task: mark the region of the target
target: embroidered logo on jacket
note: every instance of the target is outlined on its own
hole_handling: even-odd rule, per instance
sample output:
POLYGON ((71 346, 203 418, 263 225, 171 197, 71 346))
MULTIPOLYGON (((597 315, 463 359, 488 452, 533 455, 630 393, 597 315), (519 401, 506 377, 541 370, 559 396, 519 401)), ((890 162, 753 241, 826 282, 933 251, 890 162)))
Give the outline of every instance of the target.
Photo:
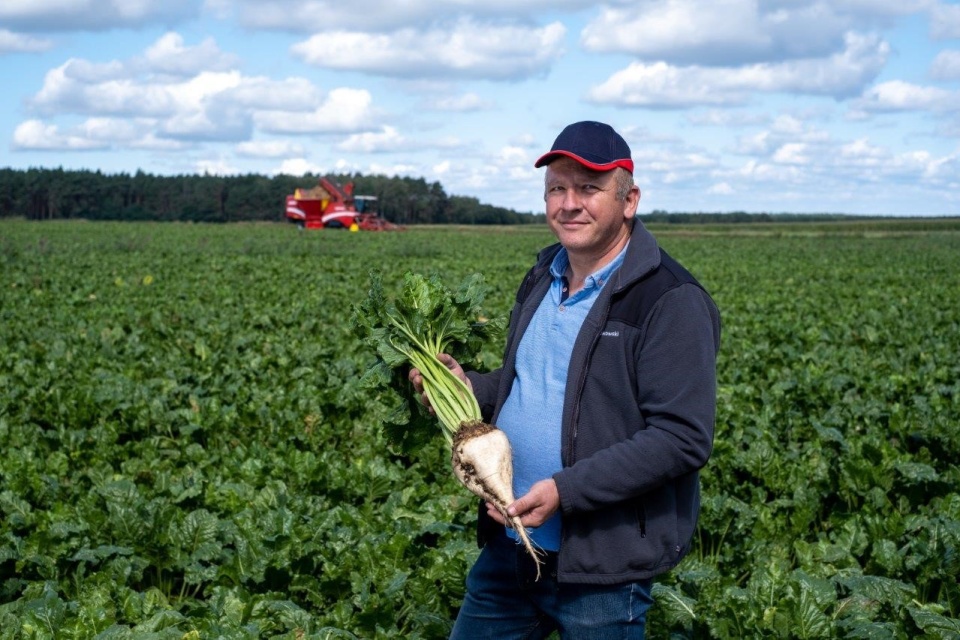
POLYGON ((619 331, 603 331, 601 335, 603 336, 610 337, 619 337, 620 333, 619 331))

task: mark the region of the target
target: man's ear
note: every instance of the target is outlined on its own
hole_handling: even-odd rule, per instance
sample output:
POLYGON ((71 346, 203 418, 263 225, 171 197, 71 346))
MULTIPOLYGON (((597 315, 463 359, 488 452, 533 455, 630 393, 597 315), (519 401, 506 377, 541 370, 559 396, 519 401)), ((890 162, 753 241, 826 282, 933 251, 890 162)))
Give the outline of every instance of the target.
POLYGON ((625 204, 624 217, 631 220, 636 214, 641 197, 641 192, 638 186, 634 185, 628 194, 625 200, 625 204))

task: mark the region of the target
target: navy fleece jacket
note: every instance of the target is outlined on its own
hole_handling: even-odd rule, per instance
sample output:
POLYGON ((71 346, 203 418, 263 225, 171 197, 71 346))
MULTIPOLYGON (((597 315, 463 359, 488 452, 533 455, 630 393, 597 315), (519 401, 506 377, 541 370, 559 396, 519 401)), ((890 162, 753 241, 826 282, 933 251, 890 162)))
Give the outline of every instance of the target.
MULTIPOLYGON (((699 470, 708 461, 712 448, 716 401, 716 361, 720 338, 720 314, 711 297, 682 266, 665 253, 639 220, 634 220, 632 236, 623 265, 604 289, 584 323, 574 345, 564 399, 561 456, 564 468, 554 476, 560 495, 562 518, 561 546, 558 558, 558 578, 561 582, 611 584, 653 577, 676 566, 689 549, 699 510, 699 470)), ((519 341, 550 284, 549 265, 559 246, 545 248, 521 285, 511 316, 503 367, 487 374, 468 373, 485 418, 494 423, 512 384, 519 341)), ((479 537, 481 544, 499 527, 480 508, 479 537)))

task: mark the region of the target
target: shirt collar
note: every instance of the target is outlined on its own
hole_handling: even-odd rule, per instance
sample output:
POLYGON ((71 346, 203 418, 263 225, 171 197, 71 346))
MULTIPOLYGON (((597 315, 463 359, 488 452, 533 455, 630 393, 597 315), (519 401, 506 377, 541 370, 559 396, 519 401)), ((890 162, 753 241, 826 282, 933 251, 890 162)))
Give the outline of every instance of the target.
MULTIPOLYGON (((594 286, 601 287, 608 281, 611 275, 623 264, 629 240, 628 238, 628 242, 612 261, 595 272, 586 277, 584 283, 584 289, 592 289, 594 286)), ((551 275, 556 279, 563 278, 566 270, 569 265, 569 260, 566 248, 561 248, 552 261, 550 268, 551 275)))

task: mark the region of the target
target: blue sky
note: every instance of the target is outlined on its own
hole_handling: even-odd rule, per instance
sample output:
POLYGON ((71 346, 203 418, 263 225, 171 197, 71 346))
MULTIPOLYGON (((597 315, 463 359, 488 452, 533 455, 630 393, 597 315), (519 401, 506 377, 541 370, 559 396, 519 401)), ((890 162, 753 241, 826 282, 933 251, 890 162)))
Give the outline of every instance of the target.
POLYGON ((156 174, 354 172, 420 177, 441 183, 448 194, 476 196, 483 202, 524 211, 542 211, 542 171, 531 166, 566 123, 587 119, 608 122, 622 133, 632 148, 642 195, 640 211, 815 212, 904 215, 960 215, 960 3, 943 0, 526 0, 352 0, 5 0, 0 7, 0 166, 98 169, 108 173, 143 171, 156 174))

